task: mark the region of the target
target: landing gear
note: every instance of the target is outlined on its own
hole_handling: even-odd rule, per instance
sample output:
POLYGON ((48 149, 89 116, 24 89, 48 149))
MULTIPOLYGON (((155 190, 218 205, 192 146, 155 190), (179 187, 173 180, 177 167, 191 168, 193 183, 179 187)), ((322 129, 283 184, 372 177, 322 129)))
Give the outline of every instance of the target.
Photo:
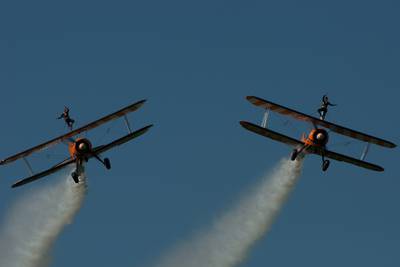
POLYGON ((74 171, 71 175, 75 183, 79 183, 79 175, 74 171))
POLYGON ((329 169, 330 162, 329 160, 325 160, 325 150, 323 150, 321 151, 322 159, 322 169, 324 172, 327 171, 328 167, 329 169))
POLYGON ((108 158, 104 158, 104 160, 101 159, 99 155, 95 154, 93 156, 100 162, 104 165, 107 170, 111 169, 111 164, 109 159, 108 158))
POLYGON ((307 145, 305 145, 303 146, 298 149, 294 148, 296 149, 293 149, 291 156, 291 160, 293 161, 297 159, 297 157, 303 153, 303 152, 307 147, 307 145))
POLYGON ((109 158, 104 158, 104 164, 107 170, 111 169, 111 164, 109 158))
POLYGON ((298 150, 296 149, 294 149, 291 155, 291 160, 293 161, 297 158, 298 154, 298 150))
POLYGON ((324 160, 322 165, 322 169, 324 172, 329 168, 330 162, 329 160, 324 160))

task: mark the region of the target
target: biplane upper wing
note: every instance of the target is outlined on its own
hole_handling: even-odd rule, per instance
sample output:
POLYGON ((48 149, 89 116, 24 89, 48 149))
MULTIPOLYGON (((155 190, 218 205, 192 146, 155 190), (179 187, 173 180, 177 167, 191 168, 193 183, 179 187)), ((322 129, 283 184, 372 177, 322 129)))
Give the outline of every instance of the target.
POLYGON ((245 128, 248 130, 268 138, 272 139, 276 141, 281 142, 294 147, 303 146, 304 144, 303 142, 293 138, 284 135, 265 128, 259 126, 249 122, 243 121, 239 123, 245 128))
POLYGON ((12 188, 18 187, 37 180, 44 177, 56 172, 62 169, 75 162, 75 159, 70 158, 66 160, 65 160, 49 169, 39 173, 32 176, 18 181, 12 185, 12 188))
POLYGON ((148 131, 153 125, 148 125, 136 131, 122 137, 108 144, 99 146, 94 148, 93 151, 94 154, 100 154, 112 148, 123 144, 135 138, 140 136, 148 131))
POLYGON ((90 130, 99 126, 105 123, 123 116, 138 109, 144 104, 146 100, 142 100, 135 103, 125 107, 111 114, 105 116, 84 126, 53 139, 19 153, 0 161, 0 165, 2 165, 10 163, 21 158, 26 157, 35 152, 39 151, 68 139, 76 135, 86 131, 90 130))
POLYGON ((254 96, 247 96, 247 100, 253 104, 260 107, 285 115, 290 116, 296 119, 309 122, 313 124, 321 126, 329 129, 337 133, 366 142, 371 143, 389 148, 393 148, 397 146, 389 141, 376 137, 354 130, 329 122, 321 120, 315 117, 307 115, 293 109, 289 108, 283 106, 254 96))
POLYGON ((316 147, 310 147, 306 148, 307 152, 313 153, 318 155, 322 155, 324 152, 324 156, 338 161, 342 161, 351 164, 368 169, 381 172, 385 169, 380 166, 364 161, 348 156, 334 152, 325 149, 325 150, 320 149, 316 147))

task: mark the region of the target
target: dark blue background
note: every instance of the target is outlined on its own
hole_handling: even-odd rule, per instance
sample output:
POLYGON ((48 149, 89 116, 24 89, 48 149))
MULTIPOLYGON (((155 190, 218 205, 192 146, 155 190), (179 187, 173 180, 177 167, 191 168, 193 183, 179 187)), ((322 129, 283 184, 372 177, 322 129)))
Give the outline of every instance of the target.
MULTIPOLYGON (((398 32, 400 9, 397 1, 213 1, 87 1, 49 2, 17 1, 0 3, 0 107, 2 128, 0 158, 65 132, 63 124, 55 119, 66 105, 70 106, 72 115, 80 125, 142 98, 150 100, 140 111, 130 116, 136 129, 149 123, 156 124, 149 134, 107 154, 113 162, 113 169, 107 173, 95 161, 88 165, 89 191, 84 205, 72 225, 68 226, 56 243, 53 266, 143 266, 157 258, 163 251, 209 223, 280 159, 290 153, 289 148, 245 131, 238 124, 239 119, 261 122, 262 112, 244 101, 245 95, 257 95, 314 115, 323 93, 328 93, 337 106, 327 115, 330 120, 400 143, 398 119, 400 40, 398 32)), ((314 156, 307 157, 301 180, 268 236, 257 244, 244 266, 394 266, 399 266, 400 218, 398 211, 400 178, 398 172, 399 152, 374 146, 367 159, 385 167, 387 171, 380 174, 334 161, 328 173, 320 172, 320 159, 314 156)), ((20 190, 10 190, 9 185, 27 173, 20 161, 0 170, 0 217, 5 216, 9 205, 23 193, 48 182, 49 178, 20 190)), ((285 118, 273 116, 270 126, 294 137, 301 137, 302 124, 295 122, 284 127, 285 118)), ((125 128, 122 122, 115 122, 105 139, 106 127, 89 134, 96 144, 119 136, 125 128)), ((54 155, 49 159, 42 153, 33 158, 35 169, 43 168, 66 152, 63 146, 50 151, 54 155)), ((363 146, 333 146, 346 139, 332 135, 332 149, 358 156, 363 146)))

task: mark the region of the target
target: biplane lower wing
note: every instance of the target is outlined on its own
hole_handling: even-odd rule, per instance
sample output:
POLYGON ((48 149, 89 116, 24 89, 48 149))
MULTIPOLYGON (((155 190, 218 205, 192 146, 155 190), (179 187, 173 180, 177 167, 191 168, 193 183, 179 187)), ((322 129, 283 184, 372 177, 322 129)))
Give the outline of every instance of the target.
POLYGON ((323 156, 322 155, 323 152, 324 156, 337 161, 341 161, 358 166, 364 168, 371 170, 382 172, 385 169, 380 166, 364 161, 348 156, 334 152, 324 149, 325 150, 319 149, 314 148, 316 147, 308 147, 306 150, 307 152, 319 155, 323 156))
MULTIPOLYGON (((99 146, 93 149, 92 154, 89 158, 91 158, 108 150, 115 147, 123 144, 131 140, 140 136, 148 131, 153 125, 149 125, 136 131, 114 141, 108 144, 99 146)), ((12 185, 13 188, 18 187, 37 180, 54 173, 64 168, 70 164, 74 163, 76 160, 71 158, 65 160, 49 169, 37 174, 27 178, 21 180, 12 185)))
POLYGON ((256 106, 276 112, 280 114, 293 117, 295 119, 309 122, 315 125, 318 125, 329 129, 337 133, 348 137, 389 148, 393 148, 396 147, 396 144, 386 140, 367 134, 345 127, 323 120, 317 118, 303 113, 287 107, 274 103, 258 97, 252 96, 247 96, 247 100, 256 106))
POLYGON ((93 149, 93 154, 100 154, 110 149, 123 144, 129 141, 142 135, 148 131, 153 125, 148 125, 134 132, 120 138, 108 144, 99 146, 93 149))
POLYGON ((288 145, 295 147, 300 147, 304 145, 304 143, 303 142, 293 138, 284 135, 265 128, 259 126, 249 122, 243 121, 239 122, 242 126, 248 130, 263 136, 288 145))
POLYGON ((34 175, 30 177, 20 180, 12 185, 12 188, 18 187, 37 180, 54 173, 62 169, 75 162, 75 160, 71 158, 71 159, 64 160, 62 163, 58 164, 51 168, 40 173, 34 175))
MULTIPOLYGON (((309 146, 304 150, 309 153, 320 155, 324 154, 324 156, 330 158, 334 160, 341 161, 361 167, 372 170, 377 171, 384 171, 383 167, 364 161, 360 160, 344 155, 324 149, 319 148, 314 146, 309 146)), ((241 121, 240 124, 245 128, 250 131, 251 131, 260 135, 291 146, 294 147, 300 147, 305 145, 303 142, 290 137, 284 135, 259 126, 249 122, 241 121)))

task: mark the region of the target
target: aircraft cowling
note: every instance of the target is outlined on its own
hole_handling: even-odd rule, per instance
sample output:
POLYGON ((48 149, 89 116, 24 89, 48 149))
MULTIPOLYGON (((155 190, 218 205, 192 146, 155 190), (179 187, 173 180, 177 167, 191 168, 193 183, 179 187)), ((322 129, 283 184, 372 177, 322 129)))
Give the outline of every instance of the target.
POLYGON ((328 143, 329 139, 329 135, 327 131, 323 129, 315 129, 310 133, 309 138, 313 143, 317 145, 324 146, 328 143))
POLYGON ((83 155, 89 153, 92 149, 92 145, 90 141, 86 139, 80 139, 76 141, 74 147, 75 145, 75 150, 78 155, 83 155))

